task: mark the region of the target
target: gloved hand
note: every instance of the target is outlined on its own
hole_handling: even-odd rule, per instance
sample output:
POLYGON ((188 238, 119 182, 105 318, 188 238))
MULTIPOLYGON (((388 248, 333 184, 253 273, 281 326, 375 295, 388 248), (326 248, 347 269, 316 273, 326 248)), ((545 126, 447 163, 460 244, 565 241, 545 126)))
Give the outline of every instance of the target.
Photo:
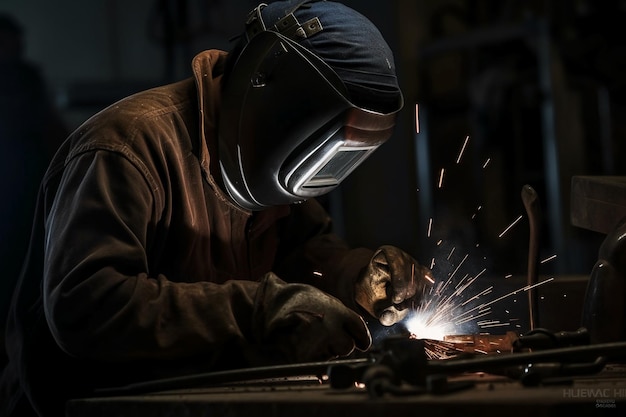
POLYGON ((355 348, 365 352, 370 346, 372 341, 370 333, 363 319, 337 299, 310 285, 304 284, 286 283, 271 272, 264 277, 257 294, 254 311, 254 321, 257 335, 265 355, 273 363, 279 362, 296 363, 326 360, 351 354, 355 348))
POLYGON ((421 299, 425 289, 430 288, 434 282, 430 269, 420 265, 413 257, 395 246, 385 245, 377 249, 363 273, 356 284, 355 295, 356 302, 370 314, 379 319, 380 323, 386 326, 390 326, 402 320, 408 313, 413 304, 417 305, 421 299))

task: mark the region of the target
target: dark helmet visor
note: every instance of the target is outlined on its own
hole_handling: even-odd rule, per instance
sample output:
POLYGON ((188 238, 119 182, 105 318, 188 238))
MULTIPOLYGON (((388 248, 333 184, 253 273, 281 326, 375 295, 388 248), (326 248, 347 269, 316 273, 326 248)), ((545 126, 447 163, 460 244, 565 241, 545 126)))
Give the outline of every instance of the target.
POLYGON ((401 95, 396 110, 385 114, 358 107, 350 101, 345 85, 328 65, 301 45, 273 31, 264 31, 252 37, 239 56, 224 84, 219 130, 219 158, 226 189, 234 200, 242 207, 253 210, 300 201, 327 193, 335 187, 379 146, 391 136, 397 113, 402 106, 401 95))

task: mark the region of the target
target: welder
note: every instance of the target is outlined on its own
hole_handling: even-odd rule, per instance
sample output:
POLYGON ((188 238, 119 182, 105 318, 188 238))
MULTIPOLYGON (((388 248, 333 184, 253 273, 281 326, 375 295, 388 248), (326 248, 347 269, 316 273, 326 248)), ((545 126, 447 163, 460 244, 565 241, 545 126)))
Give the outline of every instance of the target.
POLYGON ((192 61, 192 78, 132 95, 99 112, 78 128, 59 149, 42 182, 29 252, 14 296, 8 323, 9 365, 3 375, 1 404, 19 415, 61 416, 67 399, 92 395, 95 389, 212 370, 332 359, 370 348, 372 338, 363 317, 380 320, 385 326, 399 322, 410 306, 418 303, 430 272, 405 251, 387 244, 375 249, 351 248, 333 232, 331 219, 315 198, 332 190, 390 136, 403 99, 397 80, 392 52, 375 26, 364 16, 342 4, 329 1, 280 1, 257 6, 247 17, 245 29, 230 53, 214 50, 202 51, 192 61))

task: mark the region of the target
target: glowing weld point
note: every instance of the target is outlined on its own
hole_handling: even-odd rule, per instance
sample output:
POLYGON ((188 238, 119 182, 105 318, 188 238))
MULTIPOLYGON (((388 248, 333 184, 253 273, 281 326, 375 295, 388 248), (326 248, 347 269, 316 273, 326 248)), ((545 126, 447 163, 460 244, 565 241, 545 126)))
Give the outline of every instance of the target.
POLYGON ((500 239, 504 234, 505 234, 516 224, 522 219, 522 218, 521 214, 517 219, 504 230, 499 236, 500 239))
POLYGON ((407 320, 406 325, 407 329, 410 333, 415 335, 419 338, 444 341, 444 335, 453 334, 454 330, 451 323, 431 323, 429 319, 423 314, 416 312, 412 317, 407 320))
POLYGON ((442 188, 443 181, 445 170, 445 168, 442 168, 440 174, 438 185, 438 188, 442 188))
POLYGON ((469 140, 469 136, 466 136, 464 143, 461 150, 460 151, 458 157, 456 161, 456 162, 458 165, 464 152, 467 144, 469 140))
POLYGON ((551 260, 556 258, 557 257, 556 253, 555 255, 553 255, 545 259, 540 262, 542 264, 547 262, 551 260))

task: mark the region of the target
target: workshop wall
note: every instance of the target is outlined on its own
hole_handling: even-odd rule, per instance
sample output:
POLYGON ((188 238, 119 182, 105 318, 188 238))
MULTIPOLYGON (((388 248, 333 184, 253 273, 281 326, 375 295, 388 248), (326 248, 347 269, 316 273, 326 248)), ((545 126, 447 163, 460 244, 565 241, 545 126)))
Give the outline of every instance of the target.
POLYGON ((130 2, 119 0, 98 0, 94 1, 62 0, 51 2, 40 0, 0 0, 0 12, 12 13, 22 24, 25 30, 26 56, 40 66, 49 81, 51 92, 62 109, 71 127, 75 127, 96 110, 129 93, 151 86, 183 78, 190 75, 190 60, 194 53, 209 47, 226 48, 230 37, 236 34, 236 19, 249 8, 250 1, 186 1, 186 12, 178 8, 176 1, 137 0, 130 2))
POLYGON ((562 1, 452 1, 397 2, 397 27, 402 30, 400 47, 407 98, 423 109, 422 128, 415 141, 430 153, 425 159, 430 165, 417 174, 430 188, 419 191, 432 193, 420 199, 418 211, 421 248, 427 252, 438 239, 426 239, 428 220, 433 219, 433 233, 444 238, 453 237, 460 246, 482 245, 491 271, 523 270, 527 258, 528 225, 520 194, 523 185, 528 184, 537 189, 542 209, 542 260, 556 254, 557 259, 541 266, 545 273, 587 273, 595 261, 602 236, 572 227, 570 221, 570 184, 573 175, 624 175, 625 169, 620 160, 624 150, 625 42, 621 33, 625 8, 623 2, 562 1), (461 164, 454 162, 467 136, 470 140, 461 164), (520 215, 525 216, 505 237, 499 234, 520 215), (442 188, 436 185, 443 168, 445 172, 442 188))

